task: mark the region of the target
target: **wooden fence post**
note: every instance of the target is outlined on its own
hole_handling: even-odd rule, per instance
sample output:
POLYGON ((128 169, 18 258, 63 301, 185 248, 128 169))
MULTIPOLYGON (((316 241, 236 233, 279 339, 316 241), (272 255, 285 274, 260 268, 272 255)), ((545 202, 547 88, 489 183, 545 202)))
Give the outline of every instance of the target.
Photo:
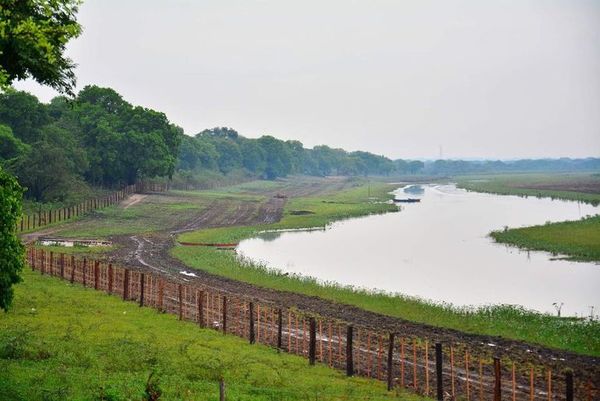
POLYGON ((314 317, 311 317, 309 323, 310 321, 309 332, 309 364, 311 365, 315 365, 316 355, 316 321, 314 317))
POLYGON ((113 293, 113 270, 112 263, 109 263, 108 268, 108 293, 111 294, 113 293))
POLYGON ((494 391, 494 401, 501 401, 501 365, 500 360, 498 357, 494 357, 493 362, 494 360, 494 374, 495 378, 494 391))
POLYGON ((249 302, 249 340, 250 344, 254 344, 255 342, 255 337, 254 316, 254 306, 253 302, 249 302))
POLYGON ((53 269, 54 267, 54 255, 53 251, 50 251, 50 258, 49 265, 50 263, 49 269, 49 273, 51 276, 54 275, 53 269))
POLYGON ((162 312, 164 312, 164 282, 162 278, 159 278, 158 289, 158 310, 162 312))
POLYGON ((83 280, 83 286, 86 287, 86 283, 87 267, 87 260, 84 256, 83 261, 83 268, 82 272, 83 280))
POLYGON ((61 253, 60 260, 60 275, 63 280, 64 278, 64 268, 65 262, 64 253, 61 253))
POLYGON ((144 299, 145 279, 145 275, 146 274, 142 273, 140 275, 140 293, 139 306, 142 307, 144 306, 144 299))
POLYGON ((43 249, 41 251, 41 266, 40 271, 43 276, 45 273, 45 253, 43 249))
POLYGON ((394 341, 394 337, 395 337, 394 333, 390 333, 389 336, 388 352, 387 363, 387 391, 391 391, 393 387, 393 359, 394 341))
POLYGON ((223 334, 226 334, 227 330, 227 297, 225 296, 223 296, 222 305, 222 328, 223 334))
POLYGON ((573 373, 570 369, 565 372, 566 386, 566 401, 573 401, 574 386, 573 385, 573 373))
POLYGON ((281 308, 279 309, 278 310, 278 322, 277 341, 277 346, 278 350, 282 350, 282 328, 283 324, 282 313, 283 313, 281 308))
POLYGON ((124 269, 123 291, 123 296, 122 294, 123 300, 128 300, 129 296, 129 277, 130 273, 128 269, 124 269))
POLYGON ((179 320, 183 320, 183 291, 182 286, 180 283, 178 286, 178 296, 179 310, 178 314, 179 316, 179 320))
POLYGON ((99 286, 99 261, 95 261, 94 266, 94 289, 97 290, 98 290, 99 286))
POLYGON ((204 319, 204 301, 205 293, 204 291, 200 291, 199 290, 197 299, 198 311, 198 323, 201 328, 205 328, 204 319))
POLYGON ((444 401, 443 392, 443 372, 442 370, 443 364, 442 343, 435 343, 436 363, 436 369, 437 391, 437 401, 444 401))
POLYGON ((353 352, 353 326, 347 326, 346 357, 346 373, 349 377, 354 375, 353 352))
POLYGON ((72 284, 74 283, 75 271, 76 267, 75 258, 72 254, 71 259, 71 268, 70 283, 72 284))

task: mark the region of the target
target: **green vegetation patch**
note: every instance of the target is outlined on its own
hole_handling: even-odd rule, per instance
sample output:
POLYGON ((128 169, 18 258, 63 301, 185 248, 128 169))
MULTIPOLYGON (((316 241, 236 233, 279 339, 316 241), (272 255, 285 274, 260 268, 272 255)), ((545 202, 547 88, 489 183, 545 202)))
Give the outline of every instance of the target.
POLYGON ((570 260, 589 261, 600 261, 600 216, 593 216, 577 221, 568 221, 522 228, 518 228, 492 232, 491 235, 496 241, 513 245, 526 249, 547 251, 557 255, 566 255, 570 260))
POLYGON ((286 354, 264 346, 250 345, 243 339, 207 329, 200 329, 192 322, 179 322, 174 315, 161 314, 150 308, 139 308, 136 304, 123 302, 117 298, 26 270, 23 283, 17 285, 14 308, 8 314, 0 314, 0 400, 142 400, 149 376, 153 373, 152 381, 162 392, 161 400, 218 400, 218 378, 224 377, 230 400, 382 400, 391 399, 416 400, 421 398, 407 393, 395 394, 386 392, 384 383, 358 378, 345 378, 343 373, 320 365, 309 367, 306 359, 286 354))
POLYGON ((595 205, 600 204, 600 175, 592 173, 567 173, 543 174, 505 174, 489 175, 467 176, 457 177, 457 186, 472 191, 510 195, 544 197, 585 202, 595 205))

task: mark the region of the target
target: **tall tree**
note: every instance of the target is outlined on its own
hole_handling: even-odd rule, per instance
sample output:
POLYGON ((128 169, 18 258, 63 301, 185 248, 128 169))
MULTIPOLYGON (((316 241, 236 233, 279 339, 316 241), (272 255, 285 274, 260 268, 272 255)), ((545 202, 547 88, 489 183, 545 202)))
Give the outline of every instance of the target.
POLYGON ((0 4, 0 89, 5 89, 15 80, 22 80, 30 77, 40 83, 54 88, 60 92, 72 95, 75 84, 74 64, 72 60, 65 56, 65 48, 68 41, 78 36, 81 32, 81 27, 76 20, 76 15, 80 0, 2 0, 0 4))
POLYGON ((7 311, 13 301, 13 292, 12 285, 17 283, 21 280, 19 274, 24 265, 24 248, 15 232, 17 220, 22 215, 22 189, 15 178, 3 170, 0 165, 0 309, 7 311))

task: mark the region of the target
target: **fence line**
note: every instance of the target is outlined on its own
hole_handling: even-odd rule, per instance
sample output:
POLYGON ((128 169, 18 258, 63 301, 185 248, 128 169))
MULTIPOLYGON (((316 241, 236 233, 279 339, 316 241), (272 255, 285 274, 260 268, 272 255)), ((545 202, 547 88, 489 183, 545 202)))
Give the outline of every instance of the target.
POLYGON ((546 401, 597 400, 600 395, 591 380, 575 377, 571 371, 557 372, 542 364, 536 365, 481 355, 464 344, 440 344, 431 339, 375 331, 370 328, 352 325, 342 321, 304 313, 294 309, 285 309, 244 296, 151 273, 114 265, 110 263, 27 247, 27 258, 31 269, 118 296, 127 301, 136 301, 141 306, 153 307, 163 312, 177 315, 179 319, 196 322, 199 326, 246 338, 251 343, 259 343, 307 358, 310 364, 319 362, 353 375, 376 379, 387 383, 388 389, 403 388, 439 399, 463 399, 467 401, 546 401))
POLYGON ((167 190, 167 184, 152 183, 142 181, 135 184, 127 186, 120 190, 101 197, 86 200, 78 204, 71 206, 52 210, 42 211, 29 215, 22 215, 16 224, 16 232, 22 232, 41 227, 54 223, 64 221, 76 217, 81 216, 94 210, 110 206, 120 202, 131 194, 150 191, 155 192, 162 192, 167 190))

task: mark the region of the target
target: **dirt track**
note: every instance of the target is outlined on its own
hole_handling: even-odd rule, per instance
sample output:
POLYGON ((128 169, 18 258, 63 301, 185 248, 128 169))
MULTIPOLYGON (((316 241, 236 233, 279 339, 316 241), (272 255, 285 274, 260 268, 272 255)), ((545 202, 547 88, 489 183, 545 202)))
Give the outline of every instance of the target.
MULTIPOLYGON (((353 306, 345 305, 310 296, 268 289, 191 269, 178 260, 171 257, 169 251, 174 244, 176 235, 183 232, 206 228, 245 225, 275 222, 281 218, 286 199, 272 196, 280 190, 260 192, 268 199, 263 202, 227 199, 214 201, 191 219, 176 224, 171 229, 146 235, 119 236, 111 239, 120 245, 117 251, 108 257, 113 261, 143 269, 148 269, 188 281, 197 281, 203 285, 221 289, 227 292, 240 294, 283 307, 295 307, 300 310, 342 320, 355 324, 398 333, 403 336, 416 336, 449 343, 468 343, 470 348, 485 354, 500 353, 513 359, 528 362, 543 363, 552 367, 556 371, 560 371, 567 367, 573 368, 577 377, 585 376, 594 381, 596 388, 600 387, 600 358, 589 357, 491 336, 465 334, 458 331, 409 322, 405 320, 367 311, 353 306), (186 271, 193 271, 197 277, 190 277, 180 273, 186 271)), ((343 188, 348 185, 347 181, 339 179, 328 185, 311 184, 298 187, 291 185, 283 191, 288 197, 303 196, 343 188)))

